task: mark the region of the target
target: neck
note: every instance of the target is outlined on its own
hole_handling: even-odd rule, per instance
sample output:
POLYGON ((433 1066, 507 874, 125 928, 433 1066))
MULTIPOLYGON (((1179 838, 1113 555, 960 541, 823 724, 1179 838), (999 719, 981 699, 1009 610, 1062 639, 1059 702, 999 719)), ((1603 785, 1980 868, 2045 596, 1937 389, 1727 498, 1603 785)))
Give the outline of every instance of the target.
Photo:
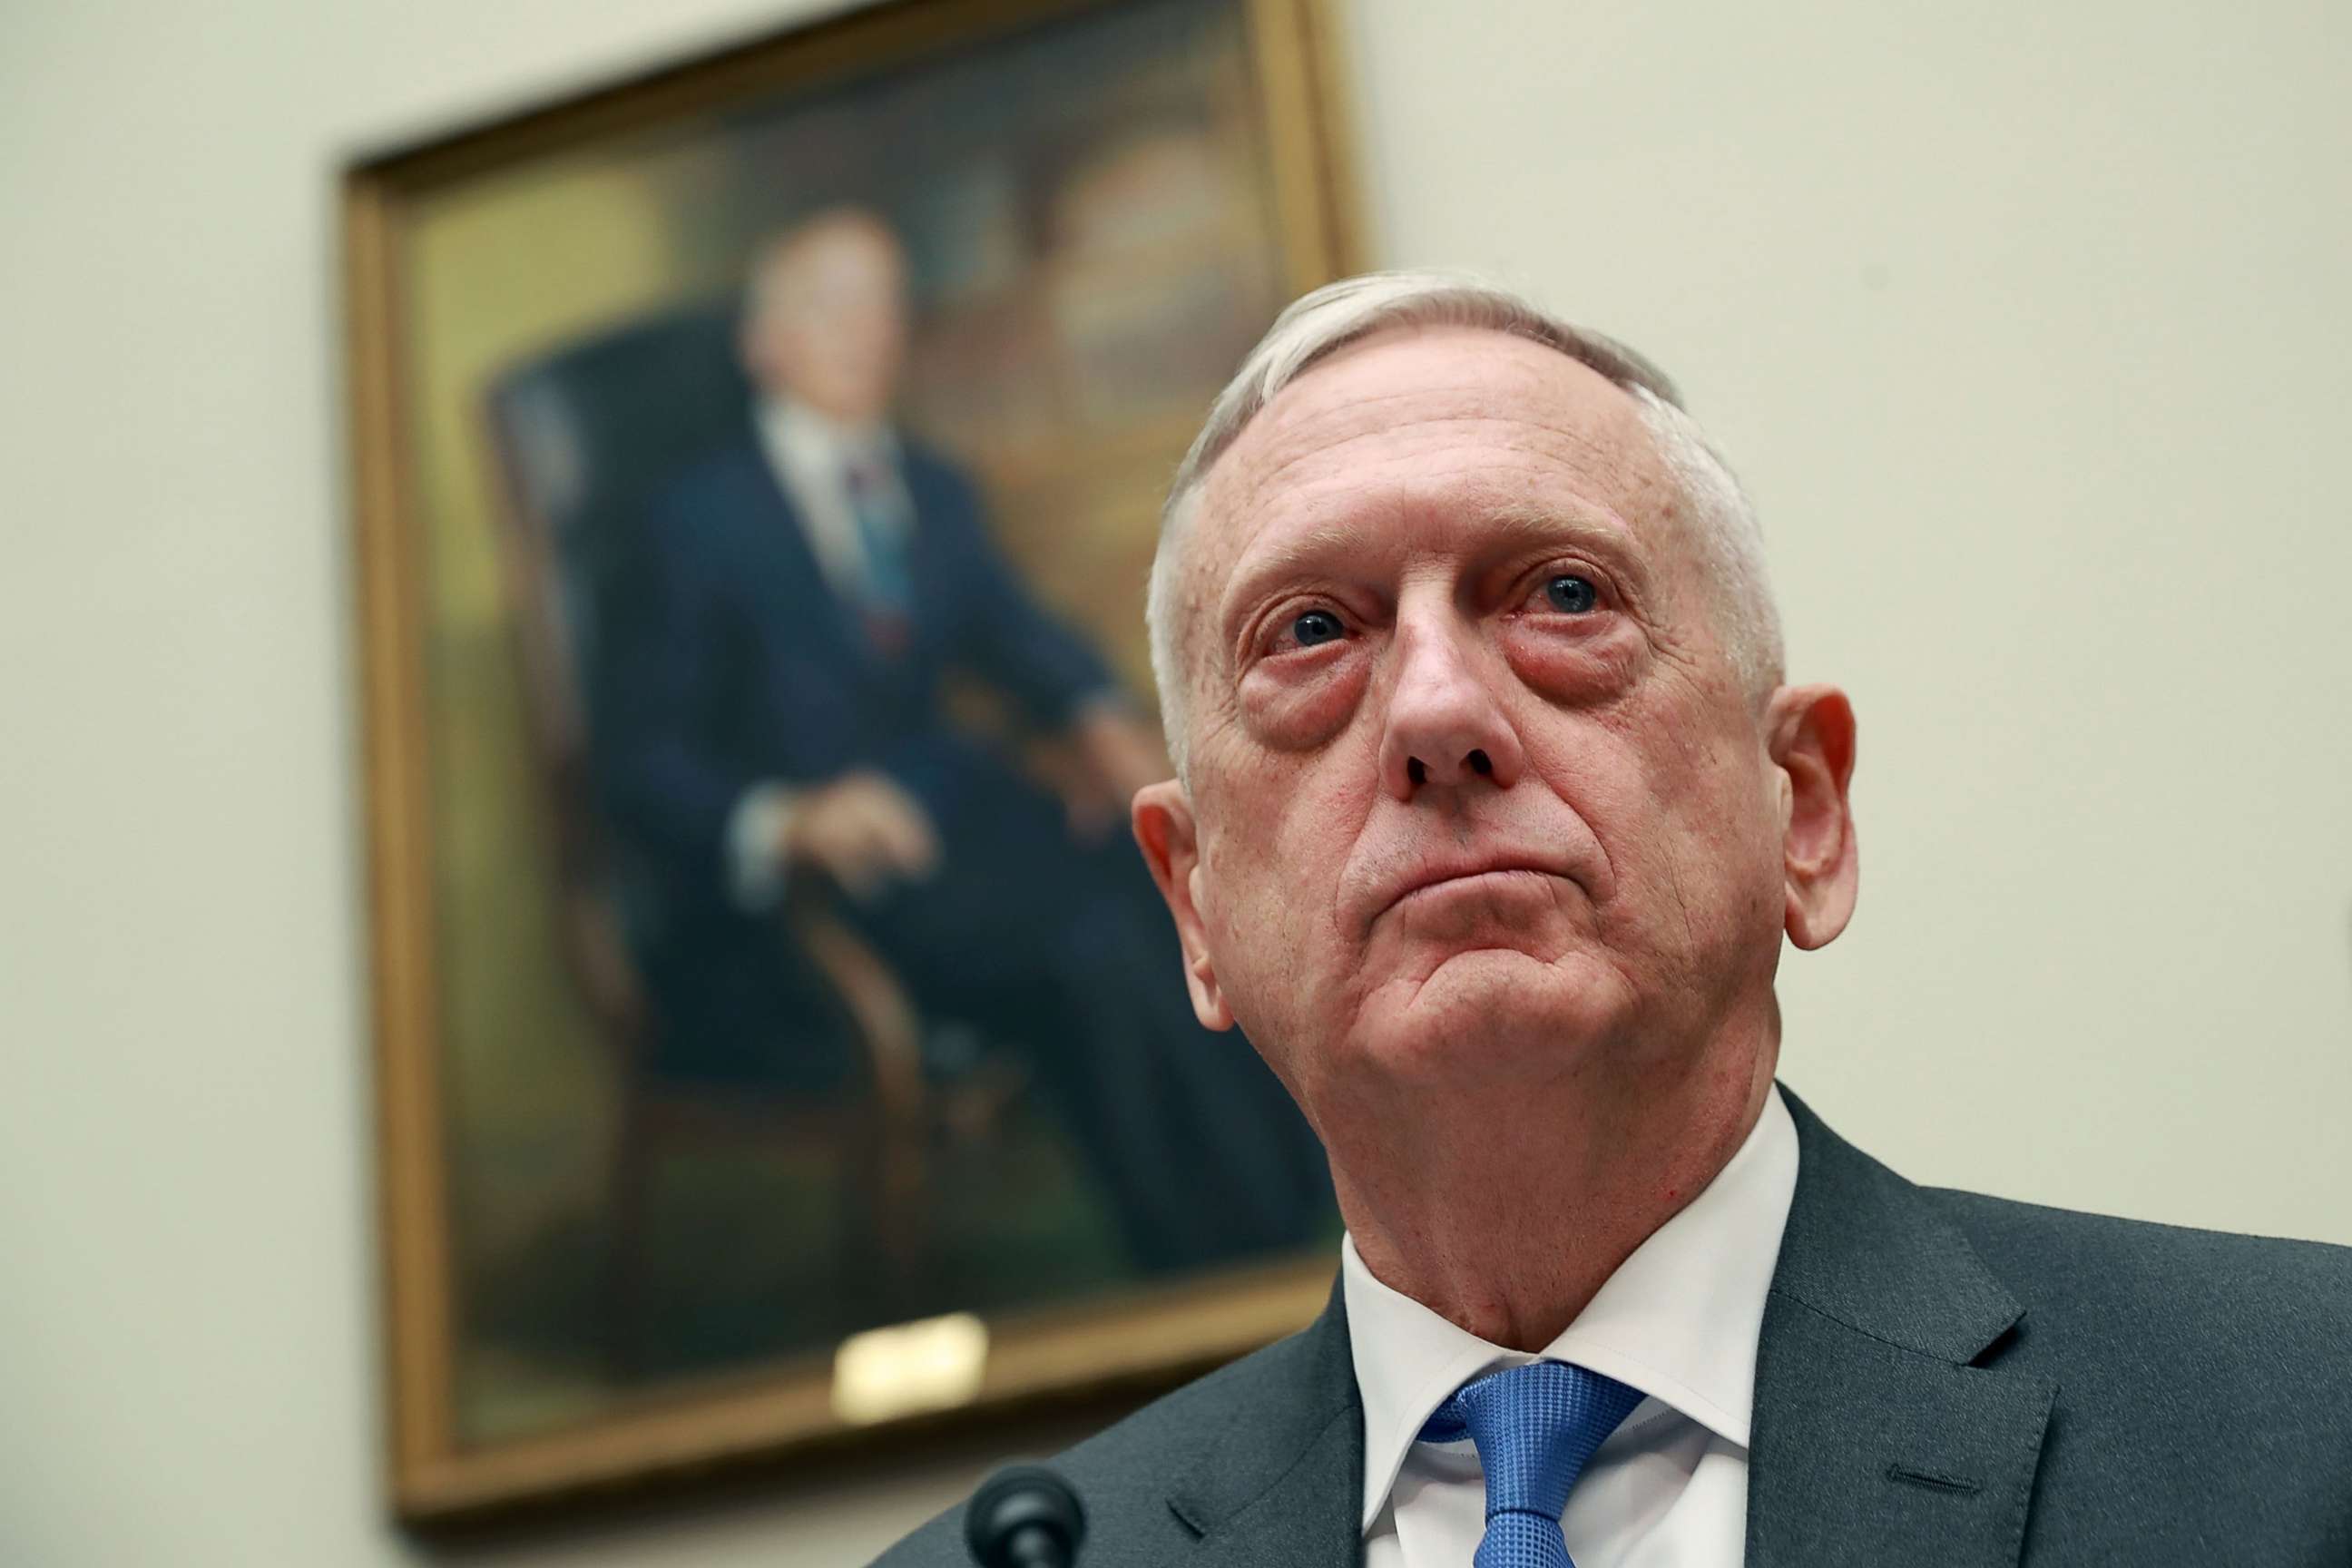
POLYGON ((887 427, 887 409, 830 409, 784 393, 770 392, 760 400, 763 417, 801 426, 834 441, 858 443, 878 439, 887 427))
POLYGON ((1432 1118, 1430 1095, 1417 1098, 1417 1114, 1354 1119, 1364 1138, 1325 1129, 1341 1210, 1361 1259, 1375 1278, 1489 1343, 1534 1354, 1559 1337, 1633 1250, 1708 1185, 1752 1131, 1769 1093, 1778 1042, 1778 1013, 1763 1022, 1764 1037, 1718 1041, 1719 1048, 1681 1072, 1642 1074, 1596 1089, 1587 1075, 1573 1075, 1554 1095, 1514 1094, 1432 1118))

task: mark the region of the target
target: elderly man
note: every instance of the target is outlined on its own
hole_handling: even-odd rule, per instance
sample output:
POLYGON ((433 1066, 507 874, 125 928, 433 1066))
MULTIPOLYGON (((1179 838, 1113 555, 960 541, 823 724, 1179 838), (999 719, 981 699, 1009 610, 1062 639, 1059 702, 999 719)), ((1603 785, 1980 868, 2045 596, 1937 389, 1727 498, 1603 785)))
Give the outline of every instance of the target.
POLYGON ((899 432, 891 417, 908 333, 906 266, 897 237, 874 214, 845 207, 817 214, 765 247, 753 268, 740 346, 756 401, 657 503, 621 626, 597 742, 605 802, 658 883, 646 963, 664 1016, 660 1068, 671 1076, 822 1087, 844 1074, 793 963, 778 915, 820 883, 843 892, 838 907, 935 1016, 971 1023, 1028 1048, 1144 1268, 1185 1268, 1325 1235, 1329 1188, 1307 1128, 1247 1047, 1204 1035, 1187 1006, 1164 916, 1118 824, 1116 805, 1163 767, 1094 651, 1034 602, 988 536, 974 488, 948 460, 899 432), (1055 801, 996 747, 950 722, 940 693, 950 671, 977 675, 1043 731, 1068 737, 1101 801, 1055 801))
MULTIPOLYGON (((2141 1225, 1912 1186, 1845 1143, 1775 1084, 1780 941, 1811 950, 1837 937, 1855 904, 1854 716, 1834 687, 1786 684, 1756 524, 1735 482, 1646 361, 1494 289, 1442 277, 1378 276, 1331 286, 1291 307, 1217 403, 1169 499, 1149 609, 1178 779, 1138 794, 1134 826, 1181 936, 1193 1007, 1206 1025, 1244 1028, 1321 1135, 1349 1230, 1329 1308, 1309 1330, 1160 1401, 1064 1458, 1093 1521, 1085 1562, 1144 1564, 1925 1564, 2352 1562, 2352 1252, 2141 1225)), ((909 1538, 886 1563, 959 1562, 951 1518, 909 1538)))

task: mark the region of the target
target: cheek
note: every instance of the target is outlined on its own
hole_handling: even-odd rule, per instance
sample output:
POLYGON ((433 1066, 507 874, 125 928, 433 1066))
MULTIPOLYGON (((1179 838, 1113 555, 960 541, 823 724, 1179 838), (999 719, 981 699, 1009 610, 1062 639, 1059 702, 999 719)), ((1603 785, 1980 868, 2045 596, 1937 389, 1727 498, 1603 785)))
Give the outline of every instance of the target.
POLYGON ((1238 1026, 1260 1048, 1293 1038, 1292 1020, 1284 1003, 1297 994, 1298 910, 1291 907, 1286 889, 1269 869, 1276 863, 1272 846, 1234 842, 1203 864, 1211 894, 1200 906, 1209 948, 1221 988, 1238 1026))
POLYGON ((1358 966, 1336 917, 1340 882, 1370 799, 1367 791, 1339 787, 1318 764, 1331 753, 1319 752, 1310 759, 1265 757, 1244 775, 1228 775, 1237 796, 1259 804, 1261 809, 1227 816, 1214 838, 1203 843, 1202 912, 1221 977, 1243 1027, 1279 1026, 1276 1037, 1286 1037, 1302 1015, 1326 1005, 1358 966))
POLYGON ((1239 685, 1238 699, 1241 721, 1254 740, 1273 752, 1303 752, 1327 743, 1345 728, 1362 700, 1370 678, 1370 652, 1363 643, 1332 644, 1328 653, 1318 651, 1261 663, 1250 669, 1239 685))
POLYGON ((1623 765, 1592 783, 1587 817, 1601 838, 1625 897, 1612 915, 1660 953, 1709 953, 1743 943, 1752 926, 1778 910, 1779 847, 1759 805, 1759 784, 1747 752, 1752 738, 1709 730, 1702 714, 1649 713, 1622 727, 1610 726, 1623 765))

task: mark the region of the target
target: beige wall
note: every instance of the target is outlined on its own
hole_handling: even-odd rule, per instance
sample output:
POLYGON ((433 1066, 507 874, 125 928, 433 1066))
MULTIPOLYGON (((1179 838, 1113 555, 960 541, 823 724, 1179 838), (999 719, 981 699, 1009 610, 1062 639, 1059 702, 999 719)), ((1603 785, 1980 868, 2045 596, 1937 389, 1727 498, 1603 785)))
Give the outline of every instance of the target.
POLYGON ((2325 3, 2194 6, 1866 4, 1519 6, 1467 28, 1434 6, 1393 0, 1360 12, 1361 104, 1383 256, 1495 267, 1659 355, 1746 474, 1764 512, 1798 677, 1845 683, 1860 712, 1864 893, 1855 926, 1834 948, 1788 962, 1786 1075, 1824 1114, 1916 1178, 2152 1218, 2352 1241, 2352 548, 2342 457, 2352 399, 2352 121, 2340 88, 2352 51, 2352 9, 2325 3))
MULTIPOLYGON (((2347 11, 2321 1, 2200 7, 2193 23, 2131 5, 1522 5, 1370 0, 1348 6, 1376 254, 1493 267, 1663 358, 1743 467, 1768 515, 1799 674, 1846 681, 1862 712, 1866 898, 1848 939, 1791 966, 1788 1076, 1842 1127, 1916 1176, 2161 1218, 2352 1240, 2352 616, 2339 426, 2352 403, 2347 11)), ((352 686, 333 333, 331 171, 344 153, 768 24, 781 7, 751 0, 422 0, 337 6, 224 2, 0 7, 0 1560, 14 1564, 385 1564, 433 1560, 379 1522, 352 686)), ((468 1563, 677 1565, 851 1562, 966 1482, 980 1456, 466 1555, 468 1563)))

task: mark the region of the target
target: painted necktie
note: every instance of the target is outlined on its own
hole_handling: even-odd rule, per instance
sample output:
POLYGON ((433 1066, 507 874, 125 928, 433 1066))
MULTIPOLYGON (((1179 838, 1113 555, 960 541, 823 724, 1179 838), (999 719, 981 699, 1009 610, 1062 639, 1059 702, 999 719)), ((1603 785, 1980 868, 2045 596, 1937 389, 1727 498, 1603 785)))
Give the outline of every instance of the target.
POLYGON ((878 461, 854 458, 845 466, 845 486, 864 556, 863 608, 869 637, 883 653, 895 653, 906 639, 912 605, 912 585, 900 533, 898 510, 886 472, 878 461))

